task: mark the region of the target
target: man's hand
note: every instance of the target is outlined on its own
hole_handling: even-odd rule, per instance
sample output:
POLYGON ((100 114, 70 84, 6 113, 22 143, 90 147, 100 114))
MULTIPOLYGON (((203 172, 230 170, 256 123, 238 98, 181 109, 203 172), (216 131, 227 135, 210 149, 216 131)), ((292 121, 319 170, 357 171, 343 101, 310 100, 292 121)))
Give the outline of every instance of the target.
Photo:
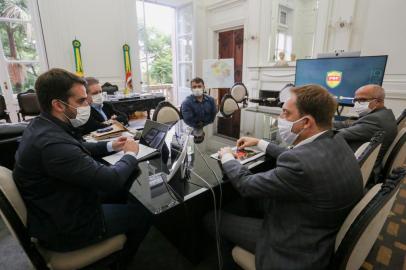
POLYGON ((129 152, 135 152, 133 153, 138 154, 139 150, 139 144, 132 139, 133 138, 128 138, 125 143, 123 149, 124 153, 129 152))
POLYGON ((123 150, 123 148, 127 140, 127 137, 122 136, 118 138, 112 142, 112 146, 113 150, 118 152, 119 151, 123 150))
POLYGON ((116 116, 115 114, 111 116, 111 120, 116 120, 117 118, 117 114, 116 116))
POLYGON ((219 158, 221 159, 226 153, 230 153, 231 154, 235 157, 235 156, 232 151, 230 147, 224 147, 219 150, 221 151, 218 151, 219 158))
POLYGON ((242 149, 246 147, 255 146, 258 144, 259 140, 259 139, 251 137, 241 137, 237 142, 237 147, 242 149))

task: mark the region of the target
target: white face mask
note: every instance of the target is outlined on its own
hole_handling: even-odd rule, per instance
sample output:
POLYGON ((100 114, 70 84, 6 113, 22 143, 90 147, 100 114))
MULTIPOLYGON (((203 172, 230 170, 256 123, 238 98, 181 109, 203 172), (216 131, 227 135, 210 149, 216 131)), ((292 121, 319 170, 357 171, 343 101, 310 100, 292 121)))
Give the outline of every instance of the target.
POLYGON ((203 94, 203 88, 194 88, 193 90, 192 88, 193 95, 196 96, 202 96, 203 94))
POLYGON ((372 111, 369 107, 369 102, 367 101, 363 102, 355 102, 354 107, 355 112, 361 117, 371 112, 372 111))
POLYGON ((296 140, 300 134, 304 129, 300 132, 297 134, 293 132, 292 131, 293 126, 296 122, 297 123, 304 119, 302 118, 301 118, 296 121, 292 122, 285 119, 279 117, 278 120, 278 128, 280 136, 283 141, 289 145, 292 145, 296 140))
POLYGON ((71 119, 65 114, 64 113, 65 116, 70 122, 73 127, 79 127, 85 124, 88 120, 90 116, 91 109, 89 105, 81 107, 78 107, 76 108, 62 101, 61 102, 68 106, 73 108, 77 110, 76 118, 72 119, 71 119))
POLYGON ((102 93, 98 93, 100 94, 93 95, 92 98, 94 104, 97 105, 102 105, 104 100, 103 101, 103 97, 102 93))

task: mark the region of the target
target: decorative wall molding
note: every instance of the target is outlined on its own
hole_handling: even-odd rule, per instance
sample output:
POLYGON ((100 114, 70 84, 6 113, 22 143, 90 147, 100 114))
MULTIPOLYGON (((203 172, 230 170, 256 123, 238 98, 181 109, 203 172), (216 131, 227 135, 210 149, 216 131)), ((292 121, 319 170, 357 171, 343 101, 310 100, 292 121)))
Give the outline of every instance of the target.
POLYGON ((247 0, 224 0, 211 4, 210 4, 205 8, 209 11, 220 10, 227 8, 233 7, 237 5, 241 4, 247 0))

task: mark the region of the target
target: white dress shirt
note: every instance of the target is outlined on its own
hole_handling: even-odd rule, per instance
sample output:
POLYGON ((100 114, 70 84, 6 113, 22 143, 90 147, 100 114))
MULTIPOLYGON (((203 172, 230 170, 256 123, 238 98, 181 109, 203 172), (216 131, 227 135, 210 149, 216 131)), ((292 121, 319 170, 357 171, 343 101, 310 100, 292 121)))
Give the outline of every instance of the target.
MULTIPOLYGON (((114 150, 112 144, 114 142, 110 141, 108 142, 106 147, 108 152, 114 152, 114 150)), ((136 158, 137 156, 138 155, 134 152, 128 151, 123 155, 130 155, 136 158)))

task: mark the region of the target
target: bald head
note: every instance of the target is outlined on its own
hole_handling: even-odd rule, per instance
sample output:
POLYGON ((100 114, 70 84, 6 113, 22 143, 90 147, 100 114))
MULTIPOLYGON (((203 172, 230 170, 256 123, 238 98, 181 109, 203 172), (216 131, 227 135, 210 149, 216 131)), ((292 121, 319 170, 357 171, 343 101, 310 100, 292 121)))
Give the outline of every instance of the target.
POLYGON ((373 110, 377 109, 382 108, 384 107, 385 91, 381 86, 374 84, 371 84, 360 87, 355 93, 355 100, 363 101, 367 101, 371 102, 369 107, 373 110))
POLYGON ((357 90, 355 94, 361 94, 366 96, 366 95, 370 98, 374 98, 382 100, 386 99, 385 98, 385 93, 384 89, 380 86, 375 84, 370 84, 361 87, 357 90))

